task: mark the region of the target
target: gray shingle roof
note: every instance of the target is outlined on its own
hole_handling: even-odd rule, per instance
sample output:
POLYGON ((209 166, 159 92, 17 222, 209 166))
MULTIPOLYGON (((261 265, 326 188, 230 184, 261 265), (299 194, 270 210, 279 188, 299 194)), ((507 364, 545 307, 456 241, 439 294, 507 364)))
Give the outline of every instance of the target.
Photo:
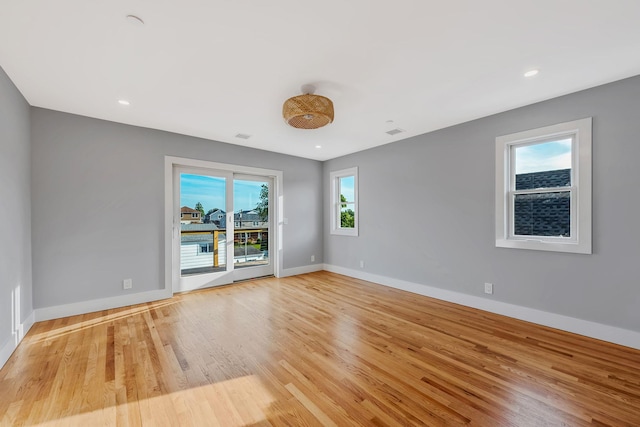
MULTIPOLYGON (((514 204, 514 231, 516 235, 533 236, 559 236, 570 237, 570 195, 568 191, 558 191, 558 192, 535 194, 522 194, 516 196, 514 204)), ((521 190, 528 189, 549 188, 560 187, 570 185, 571 179, 571 169, 556 170, 516 175, 516 189, 521 190)))
POLYGON ((249 210, 245 210, 234 214, 234 220, 237 221, 262 221, 259 214, 255 211, 254 210, 248 211, 249 210))
POLYGON ((516 175, 516 190, 522 190, 542 188, 548 188, 568 186, 571 185, 571 169, 563 169, 561 170, 557 170, 520 174, 516 175))
POLYGON ((191 224, 181 224, 181 230, 184 231, 208 231, 219 230, 219 227, 212 223, 206 223, 202 224, 198 223, 193 223, 191 224))

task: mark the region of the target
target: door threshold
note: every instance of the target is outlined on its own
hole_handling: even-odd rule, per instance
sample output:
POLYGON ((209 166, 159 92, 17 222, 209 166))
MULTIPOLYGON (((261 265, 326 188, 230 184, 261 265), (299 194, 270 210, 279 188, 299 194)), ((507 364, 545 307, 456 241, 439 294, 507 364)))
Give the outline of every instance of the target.
POLYGON ((236 280, 233 282, 234 284, 239 283, 256 280, 270 278, 275 278, 275 275, 271 274, 269 275, 261 276, 244 279, 236 280))

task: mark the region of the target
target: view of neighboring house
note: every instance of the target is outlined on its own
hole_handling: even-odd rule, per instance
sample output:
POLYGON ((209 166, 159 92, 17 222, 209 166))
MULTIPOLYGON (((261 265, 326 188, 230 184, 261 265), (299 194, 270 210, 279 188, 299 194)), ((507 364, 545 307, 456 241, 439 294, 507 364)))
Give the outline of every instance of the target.
POLYGON ((186 206, 182 206, 180 210, 181 214, 180 215, 180 220, 181 224, 202 223, 202 216, 200 211, 190 208, 186 206))
MULTIPOLYGON (((226 220, 226 212, 220 209, 213 209, 201 218, 201 212, 183 205, 181 209, 181 234, 180 261, 183 274, 202 272, 204 268, 216 269, 226 264, 227 255, 226 250, 226 237, 227 233, 226 220)), ((235 264, 243 264, 253 262, 263 262, 268 256, 268 218, 263 218, 254 210, 242 210, 234 214, 234 251, 233 260, 235 264)))
MULTIPOLYGON (((256 210, 241 210, 241 211, 234 213, 234 227, 237 229, 260 228, 264 228, 268 227, 268 217, 263 219, 256 210)), ((206 223, 213 223, 220 228, 226 228, 226 211, 219 209, 215 209, 205 215, 203 222, 206 223)), ((190 209, 186 207, 182 209, 190 209)))
MULTIPOLYGON (((261 218, 259 213, 254 210, 242 210, 234 214, 234 228, 236 231, 234 241, 237 243, 245 243, 243 242, 256 243, 266 241, 268 232, 268 218, 261 218), (244 230, 244 232, 238 233, 237 230, 244 230)), ((206 224, 215 224, 221 230, 226 230, 226 212, 220 209, 216 209, 206 214, 203 222, 206 224)))
POLYGON ((214 210, 206 214, 204 218, 204 223, 212 223, 216 225, 220 228, 225 229, 226 227, 226 212, 220 209, 214 209, 214 210))
POLYGON ((219 230, 218 226, 212 223, 181 223, 181 230, 180 261, 182 271, 207 267, 217 268, 222 265, 226 264, 226 235, 225 230, 219 230))
POLYGON ((234 214, 234 226, 235 230, 247 230, 242 233, 235 233, 234 237, 234 241, 242 243, 247 242, 251 243, 266 242, 268 229, 268 218, 261 218, 259 214, 254 210, 242 210, 234 214))
POLYGON ((268 227, 268 218, 262 219, 258 213, 254 210, 243 210, 239 212, 234 214, 234 223, 236 229, 257 228, 268 227))

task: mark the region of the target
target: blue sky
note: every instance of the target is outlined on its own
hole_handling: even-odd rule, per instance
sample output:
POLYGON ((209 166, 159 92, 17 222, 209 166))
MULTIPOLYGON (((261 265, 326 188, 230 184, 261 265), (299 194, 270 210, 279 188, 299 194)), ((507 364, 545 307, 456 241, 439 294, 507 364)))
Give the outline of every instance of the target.
POLYGON ((354 201, 354 188, 355 180, 353 176, 347 176, 349 177, 344 177, 340 179, 340 193, 345 196, 347 201, 354 201))
POLYGON ((554 170, 565 169, 571 168, 571 139, 555 141, 550 142, 516 147, 516 174, 554 170))
MULTIPOLYGON (((211 209, 218 208, 225 210, 225 179, 223 178, 200 175, 188 174, 180 174, 180 206, 187 206, 193 208, 199 202, 203 205, 205 213, 211 209)), ((263 182, 240 180, 234 180, 234 209, 236 212, 240 210, 249 210, 254 209, 259 201, 260 189, 263 182)))

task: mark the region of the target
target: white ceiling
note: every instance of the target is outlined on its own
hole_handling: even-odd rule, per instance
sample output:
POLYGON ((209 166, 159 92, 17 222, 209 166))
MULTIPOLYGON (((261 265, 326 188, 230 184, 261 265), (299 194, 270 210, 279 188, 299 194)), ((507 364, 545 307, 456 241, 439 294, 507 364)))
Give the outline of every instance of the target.
POLYGON ((325 0, 319 3, 302 0, 101 0, 0 0, 0 64, 31 105, 102 119, 185 134, 314 159, 325 160, 612 81, 640 74, 640 0, 437 0, 325 0), (315 84, 316 93, 333 99, 337 116, 332 124, 317 130, 301 130, 288 127, 281 118, 283 100, 302 93, 302 85, 315 84), (522 73, 535 67, 541 70, 535 78, 525 78, 522 73), (137 26, 125 18, 132 13, 146 22, 137 26), (407 130, 393 137, 384 132, 395 128, 407 130), (130 100, 130 107, 118 105, 118 99, 130 100), (247 140, 234 137, 239 133, 253 135, 247 140))

